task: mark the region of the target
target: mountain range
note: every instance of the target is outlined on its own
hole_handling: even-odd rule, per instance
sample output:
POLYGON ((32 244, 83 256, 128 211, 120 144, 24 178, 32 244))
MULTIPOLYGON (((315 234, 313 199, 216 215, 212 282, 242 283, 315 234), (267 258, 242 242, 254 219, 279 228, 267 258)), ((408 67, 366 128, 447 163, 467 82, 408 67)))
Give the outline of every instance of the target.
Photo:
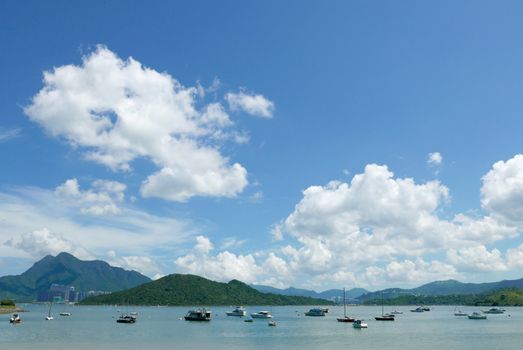
MULTIPOLYGON (((317 292, 313 290, 301 289, 296 288, 292 287, 285 289, 281 289, 269 286, 263 285, 252 285, 250 286, 261 292, 269 293, 292 296, 303 296, 315 298, 319 298, 329 300, 339 300, 343 298, 343 290, 339 289, 332 289, 321 292, 317 292)), ((367 289, 359 288, 353 288, 346 291, 346 298, 347 302, 355 302, 358 298, 364 294, 368 293, 367 289)))
POLYGON ((114 291, 126 289, 151 281, 151 279, 135 271, 129 271, 122 268, 110 266, 107 262, 98 260, 88 261, 80 260, 70 254, 63 252, 55 256, 49 255, 37 262, 30 268, 20 275, 0 277, 0 296, 4 298, 12 298, 22 301, 30 301, 34 300, 38 292, 48 290, 51 284, 57 284, 74 286, 77 291, 88 291, 92 290, 103 291, 114 291))

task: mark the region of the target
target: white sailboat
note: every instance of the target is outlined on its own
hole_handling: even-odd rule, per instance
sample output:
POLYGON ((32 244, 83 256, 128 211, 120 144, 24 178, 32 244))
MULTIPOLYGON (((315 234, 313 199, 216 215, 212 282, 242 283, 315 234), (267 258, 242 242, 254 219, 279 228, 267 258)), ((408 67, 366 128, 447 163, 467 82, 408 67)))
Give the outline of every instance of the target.
POLYGON ((53 320, 54 318, 51 313, 52 303, 51 301, 50 303, 48 313, 48 314, 45 318, 45 320, 53 320))

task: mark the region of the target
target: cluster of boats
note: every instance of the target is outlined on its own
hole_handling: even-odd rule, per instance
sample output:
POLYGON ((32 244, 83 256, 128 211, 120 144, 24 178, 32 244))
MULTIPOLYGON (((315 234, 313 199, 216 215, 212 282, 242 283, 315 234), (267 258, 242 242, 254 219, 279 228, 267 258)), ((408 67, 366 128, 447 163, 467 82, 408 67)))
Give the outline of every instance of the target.
POLYGON ((483 320, 487 319, 487 315, 485 314, 502 314, 507 310, 500 308, 494 307, 487 310, 483 310, 480 312, 475 311, 471 314, 469 314, 465 313, 460 310, 454 311, 454 315, 457 316, 465 316, 469 319, 479 320, 483 320))

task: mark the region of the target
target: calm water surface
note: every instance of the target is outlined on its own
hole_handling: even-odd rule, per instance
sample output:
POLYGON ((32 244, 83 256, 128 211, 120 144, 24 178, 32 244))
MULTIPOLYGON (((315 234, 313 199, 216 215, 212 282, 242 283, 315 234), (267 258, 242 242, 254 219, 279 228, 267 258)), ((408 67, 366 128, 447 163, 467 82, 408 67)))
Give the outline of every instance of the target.
MULTIPOLYGON (((353 349, 399 349, 403 350, 448 349, 521 349, 523 345, 523 308, 507 308, 507 313, 500 315, 489 315, 487 320, 469 320, 465 317, 453 317, 454 306, 434 306, 430 312, 420 313, 409 312, 410 307, 396 307, 405 314, 397 316, 396 322, 376 322, 372 317, 381 313, 381 307, 364 306, 348 307, 349 315, 365 319, 370 328, 361 330, 354 329, 350 323, 338 323, 335 318, 343 314, 343 307, 332 307, 326 317, 307 317, 302 314, 311 307, 296 306, 288 307, 248 307, 248 312, 271 309, 278 327, 268 327, 266 320, 256 320, 252 323, 245 323, 242 318, 225 316, 228 307, 213 307, 213 321, 206 323, 188 322, 181 319, 189 307, 125 307, 120 310, 125 312, 138 311, 138 321, 134 324, 117 324, 116 319, 119 314, 116 307, 69 306, 57 305, 53 307, 54 321, 44 321, 48 308, 44 305, 27 305, 28 312, 22 313, 23 323, 19 325, 11 325, 8 321, 9 315, 0 315, 4 320, 0 322, 0 349, 69 349, 166 349, 211 349, 216 350, 236 348, 253 349, 328 349, 348 348, 353 349), (57 316, 62 310, 73 313, 69 318, 57 316)), ((479 308, 461 307, 462 312, 473 312, 479 308)))

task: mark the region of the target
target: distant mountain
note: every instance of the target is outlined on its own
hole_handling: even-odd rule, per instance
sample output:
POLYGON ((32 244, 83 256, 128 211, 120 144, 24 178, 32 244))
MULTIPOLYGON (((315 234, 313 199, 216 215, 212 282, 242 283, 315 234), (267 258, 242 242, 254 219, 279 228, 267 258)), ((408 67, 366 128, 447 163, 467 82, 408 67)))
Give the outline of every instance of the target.
POLYGON ((20 275, 0 277, 0 296, 5 297, 14 298, 18 300, 34 300, 38 291, 47 291, 52 283, 74 286, 77 291, 87 291, 91 290, 110 291, 114 291, 126 289, 151 281, 151 279, 135 271, 129 271, 118 267, 114 267, 103 261, 96 260, 92 261, 82 261, 70 254, 63 252, 54 257, 49 255, 37 262, 29 269, 20 275))
POLYGON ((151 282, 123 291, 87 298, 80 303, 85 304, 122 304, 145 305, 186 305, 190 306, 205 305, 326 305, 331 304, 328 300, 298 296, 287 296, 260 292, 244 283, 236 280, 225 283, 215 282, 196 275, 172 274, 151 282))
POLYGON ((523 279, 516 280, 506 280, 497 282, 483 283, 463 283, 455 280, 437 281, 426 284, 416 288, 410 289, 392 288, 364 294, 358 298, 362 302, 366 302, 370 300, 378 300, 382 298, 387 299, 397 298, 403 296, 434 296, 482 294, 508 288, 523 288, 523 279))
MULTIPOLYGON (((269 293, 292 296, 303 296, 315 298, 319 298, 329 300, 335 300, 339 299, 343 297, 343 290, 339 289, 333 289, 322 292, 317 292, 312 290, 300 289, 292 287, 285 289, 280 289, 269 286, 261 285, 252 285, 250 286, 262 292, 269 293)), ((355 299, 368 292, 368 291, 362 288, 354 288, 346 291, 346 296, 347 300, 355 299)))

